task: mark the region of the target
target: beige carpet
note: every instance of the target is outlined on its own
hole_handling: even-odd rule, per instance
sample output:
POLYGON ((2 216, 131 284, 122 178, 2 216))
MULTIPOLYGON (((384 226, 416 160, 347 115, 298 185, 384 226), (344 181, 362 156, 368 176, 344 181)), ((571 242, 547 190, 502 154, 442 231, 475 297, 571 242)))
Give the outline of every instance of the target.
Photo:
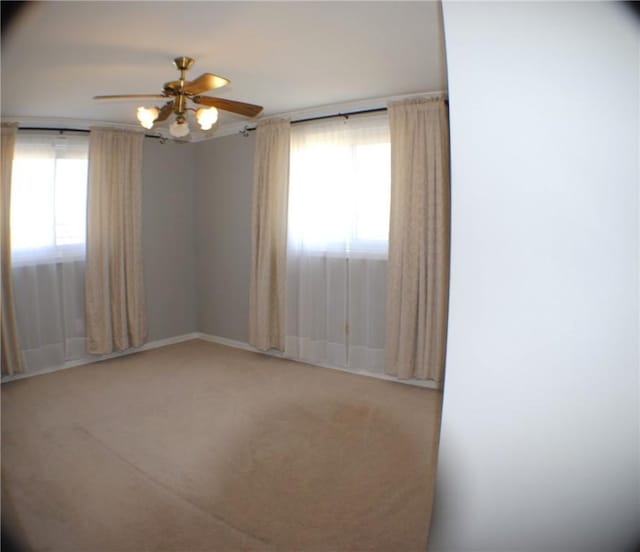
POLYGON ((33 551, 234 551, 238 550, 425 551, 428 532, 441 399, 440 392, 305 365, 195 340, 117 359, 2 384, 2 524, 33 551))

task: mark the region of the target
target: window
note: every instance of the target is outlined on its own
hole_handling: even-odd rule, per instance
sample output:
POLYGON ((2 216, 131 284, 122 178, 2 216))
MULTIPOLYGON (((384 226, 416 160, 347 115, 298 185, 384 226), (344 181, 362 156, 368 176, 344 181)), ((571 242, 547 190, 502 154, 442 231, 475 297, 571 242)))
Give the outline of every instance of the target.
POLYGON ((305 361, 372 373, 382 373, 384 368, 384 331, 390 199, 390 140, 387 115, 359 116, 351 119, 325 121, 295 126, 291 130, 289 197, 285 355, 305 361))
POLYGON ((299 125, 292 128, 291 146, 288 231, 290 247, 322 253, 335 253, 339 256, 387 256, 390 195, 390 144, 387 114, 299 125))
POLYGON ((18 133, 13 165, 11 209, 11 242, 13 262, 17 265, 80 259, 85 257, 87 180, 88 162, 88 138, 84 136, 59 136, 22 134, 18 133))

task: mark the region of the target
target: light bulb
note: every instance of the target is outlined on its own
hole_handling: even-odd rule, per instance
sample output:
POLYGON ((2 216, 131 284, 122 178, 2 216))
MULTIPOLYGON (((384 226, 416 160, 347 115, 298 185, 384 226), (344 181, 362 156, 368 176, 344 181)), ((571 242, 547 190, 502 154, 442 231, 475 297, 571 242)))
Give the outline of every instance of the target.
POLYGON ((178 119, 172 123, 169 128, 171 134, 176 137, 183 137, 189 134, 190 130, 187 121, 183 119, 181 120, 178 119))
POLYGON ((140 123, 144 128, 149 129, 153 127, 154 122, 157 118, 159 114, 159 110, 155 107, 149 108, 142 107, 138 107, 137 112, 137 117, 140 123))
POLYGON ((210 130, 215 123, 217 122, 218 118, 218 111, 215 107, 203 108, 199 108, 196 112, 196 118, 201 129, 204 130, 210 130))

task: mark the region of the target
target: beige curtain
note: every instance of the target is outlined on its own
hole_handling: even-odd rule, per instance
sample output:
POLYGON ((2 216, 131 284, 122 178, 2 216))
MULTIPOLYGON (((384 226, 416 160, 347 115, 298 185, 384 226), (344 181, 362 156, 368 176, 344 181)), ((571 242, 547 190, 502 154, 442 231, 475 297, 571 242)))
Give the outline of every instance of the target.
POLYGON ((249 343, 262 350, 275 349, 284 351, 285 343, 285 299, 288 191, 290 138, 290 122, 282 120, 270 120, 258 124, 256 131, 256 146, 254 162, 254 180, 252 218, 252 266, 250 286, 249 343))
POLYGON ((389 105, 392 175, 387 307, 386 372, 400 378, 415 378, 442 382, 444 369, 448 304, 450 239, 450 185, 448 115, 445 101, 439 100, 412 99, 389 105))
POLYGON ((87 225, 87 250, 85 288, 85 298, 87 349, 90 354, 104 354, 142 345, 146 339, 147 329, 144 294, 141 241, 142 219, 142 152, 144 135, 140 133, 109 129, 91 129, 89 144, 89 171, 87 225))
POLYGON ((1 129, 1 148, 0 213, 0 258, 1 270, 0 281, 1 285, 0 324, 1 343, 0 347, 1 357, 0 361, 2 375, 8 375, 24 371, 18 341, 11 271, 11 250, 10 217, 12 167, 17 131, 17 125, 3 123, 1 129))

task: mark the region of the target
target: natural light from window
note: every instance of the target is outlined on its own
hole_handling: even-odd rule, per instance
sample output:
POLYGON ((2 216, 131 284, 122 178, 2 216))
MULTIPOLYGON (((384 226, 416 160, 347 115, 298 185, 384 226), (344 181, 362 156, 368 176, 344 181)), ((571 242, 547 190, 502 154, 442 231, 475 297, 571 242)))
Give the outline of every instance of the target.
POLYGON ((292 129, 289 199, 289 243, 291 247, 312 251, 352 255, 387 256, 389 224, 390 188, 390 148, 387 118, 378 116, 345 121, 341 120, 302 126, 292 129))
POLYGON ((13 165, 11 212, 11 242, 13 260, 18 263, 70 260, 84 257, 86 225, 87 174, 88 166, 87 155, 88 145, 86 137, 75 137, 24 136, 18 137, 13 165))

